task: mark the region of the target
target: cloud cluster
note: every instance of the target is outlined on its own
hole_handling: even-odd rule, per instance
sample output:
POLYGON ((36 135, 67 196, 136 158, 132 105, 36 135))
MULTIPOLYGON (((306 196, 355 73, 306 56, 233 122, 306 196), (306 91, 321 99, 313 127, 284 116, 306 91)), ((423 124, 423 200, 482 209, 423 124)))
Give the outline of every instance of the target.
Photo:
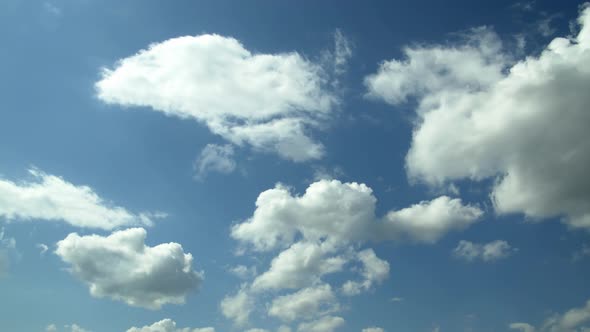
POLYGON ((517 249, 510 246, 506 241, 498 240, 483 244, 475 243, 465 240, 461 240, 452 252, 455 257, 468 261, 481 260, 486 262, 499 260, 508 257, 517 249))
POLYGON ((389 276, 390 267, 388 262, 378 257, 372 248, 360 249, 369 242, 390 241, 410 241, 422 243, 433 243, 450 231, 463 229, 476 222, 483 213, 478 207, 463 204, 460 200, 444 196, 395 211, 391 211, 381 218, 375 215, 376 199, 368 185, 356 183, 343 183, 337 180, 323 180, 311 183, 303 195, 295 195, 284 185, 279 185, 260 194, 256 202, 256 208, 251 217, 231 227, 231 236, 243 245, 255 251, 276 252, 267 270, 256 276, 252 282, 243 285, 239 292, 224 299, 221 304, 222 312, 239 325, 246 324, 255 304, 263 295, 283 292, 268 304, 268 315, 290 322, 301 321, 299 329, 305 331, 330 331, 344 324, 343 318, 330 316, 340 310, 337 294, 332 290, 338 288, 344 295, 351 296, 366 292, 389 276), (349 280, 339 287, 333 287, 326 283, 324 276, 341 272, 355 272, 360 274, 361 280, 349 280))
POLYGON ((193 256, 189 253, 184 253, 181 245, 173 242, 150 247, 145 244, 146 232, 143 228, 133 228, 115 232, 105 237, 97 235, 81 236, 73 232, 57 243, 57 248, 55 252, 62 260, 70 265, 70 272, 89 286, 91 295, 97 297, 107 297, 124 302, 129 305, 142 307, 150 309, 158 309, 165 304, 183 304, 187 294, 199 286, 203 278, 202 273, 194 271, 192 267, 193 256))
POLYGON ((233 172, 236 167, 236 163, 233 157, 234 155, 234 150, 232 146, 228 144, 224 145, 207 144, 200 154, 196 161, 194 166, 197 178, 201 179, 210 172, 216 172, 226 174, 233 172))
MULTIPOLYGON (((328 118, 338 101, 329 88, 329 74, 320 63, 314 63, 296 52, 273 54, 257 54, 248 50, 236 39, 213 34, 179 37, 154 44, 132 56, 119 60, 112 69, 103 69, 101 80, 96 83, 97 97, 106 103, 127 106, 146 106, 170 116, 193 119, 206 125, 211 131, 237 146, 250 145, 254 150, 274 152, 286 159, 297 161, 317 159, 323 156, 324 147, 309 135, 310 129, 319 127, 324 120, 328 118)), ((350 51, 341 34, 336 35, 336 49, 333 60, 338 71, 342 70, 350 51)))
POLYGON ((215 329, 211 327, 199 328, 176 328, 176 322, 170 319, 163 319, 163 320, 156 322, 151 325, 142 327, 140 328, 136 327, 132 327, 126 331, 128 332, 215 332, 215 329))
POLYGON ((78 186, 68 182, 62 178, 54 175, 50 175, 36 169, 28 170, 36 181, 17 183, 4 179, 0 179, 0 216, 9 220, 33 220, 62 221, 76 227, 104 229, 109 230, 120 227, 134 225, 151 225, 153 218, 163 217, 163 214, 142 213, 136 214, 130 212, 124 208, 110 204, 102 198, 91 188, 87 186, 78 186))
POLYGON ((496 181, 491 194, 497 213, 523 213, 532 219, 563 216, 567 224, 575 228, 590 228, 590 179, 587 175, 586 165, 590 164, 590 139, 588 133, 590 94, 586 93, 590 80, 590 9, 586 5, 579 17, 580 30, 576 37, 554 39, 540 55, 514 62, 504 53, 498 37, 487 28, 475 29, 463 45, 410 47, 405 49, 405 59, 384 62, 376 74, 367 77, 365 82, 370 96, 397 105, 414 97, 418 103, 417 118, 410 149, 406 157, 406 166, 410 178, 434 185, 465 178, 476 180, 495 177, 496 181))

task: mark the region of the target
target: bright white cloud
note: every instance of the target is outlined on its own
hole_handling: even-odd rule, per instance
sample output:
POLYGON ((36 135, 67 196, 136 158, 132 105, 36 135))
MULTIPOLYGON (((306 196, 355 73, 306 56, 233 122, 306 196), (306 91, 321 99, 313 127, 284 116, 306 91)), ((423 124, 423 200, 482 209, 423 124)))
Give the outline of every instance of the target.
POLYGON ((469 241, 461 240, 452 252, 455 257, 463 259, 467 261, 482 260, 487 262, 499 260, 507 257, 517 250, 509 245, 506 241, 498 240, 483 244, 475 243, 469 241))
MULTIPOLYGON (((318 64, 310 61, 296 52, 275 54, 255 54, 248 50, 236 39, 217 35, 206 34, 175 38, 154 44, 132 56, 119 60, 112 69, 104 69, 101 80, 96 84, 98 98, 107 103, 128 106, 146 106, 171 116, 193 119, 205 124, 214 133, 239 146, 246 144, 257 150, 275 152, 287 159, 301 161, 320 158, 323 154, 323 146, 313 140, 309 134, 310 129, 319 127, 321 122, 327 119, 338 102, 336 97, 328 90, 329 74, 318 64)), ((339 39, 336 60, 341 68, 348 49, 339 39)))
POLYGON ((254 308, 254 299, 249 293, 248 287, 245 284, 235 295, 227 296, 222 300, 220 306, 222 313, 225 317, 234 321, 236 325, 240 326, 244 326, 248 323, 249 317, 252 312, 254 308))
POLYGON ((163 320, 156 322, 151 325, 139 328, 137 327, 133 327, 127 330, 127 332, 215 332, 215 329, 211 327, 199 328, 176 328, 176 322, 170 319, 163 319, 163 320))
POLYGON ((324 284, 316 286, 302 289, 294 293, 278 297, 273 300, 268 310, 269 316, 276 317, 284 321, 292 321, 300 319, 312 319, 330 313, 337 311, 339 307, 337 300, 329 284, 324 284))
POLYGON ((330 256, 332 249, 325 245, 305 242, 298 242, 280 253, 272 260, 269 270, 258 276, 252 283, 252 289, 256 291, 266 290, 293 289, 306 287, 320 282, 320 278, 324 275, 341 271, 349 259, 344 255, 330 256))
POLYGON ((196 177, 200 179, 206 176, 210 172, 216 172, 226 174, 233 172, 236 167, 236 163, 233 158, 234 154, 234 149, 230 144, 222 145, 208 144, 201 152, 194 166, 196 173, 196 177))
POLYGON ((98 297, 107 297, 124 302, 132 306, 137 306, 152 309, 158 309, 165 304, 183 304, 188 293, 198 287, 203 278, 202 273, 194 271, 192 267, 193 256, 189 253, 184 253, 181 244, 171 242, 150 247, 145 244, 146 232, 143 228, 134 228, 115 232, 105 237, 97 235, 81 236, 75 233, 69 234, 65 239, 58 242, 56 253, 65 262, 71 265, 70 272, 89 286, 91 295, 98 297))
POLYGON ((142 213, 138 214, 131 213, 124 208, 110 204, 102 198, 91 188, 87 186, 77 186, 57 176, 47 174, 35 169, 30 169, 30 173, 36 181, 16 183, 5 179, 0 179, 0 216, 9 220, 33 220, 62 221, 74 226, 109 230, 123 226, 136 225, 152 225, 152 219, 164 216, 163 214, 142 213))
POLYGON ((572 38, 555 38, 540 55, 530 56, 513 64, 508 61, 497 36, 486 29, 477 29, 464 45, 412 47, 405 50, 406 59, 384 62, 377 73, 366 78, 369 95, 395 105, 414 97, 418 100, 417 120, 406 162, 409 178, 440 186, 449 181, 466 178, 477 180, 494 177, 496 181, 492 194, 495 210, 499 213, 523 213, 532 219, 565 216, 565 221, 573 228, 590 228, 590 179, 587 175, 587 167, 590 163, 590 139, 588 135, 590 94, 586 93, 590 80, 590 10, 587 5, 578 18, 581 28, 577 36, 572 38))
POLYGON ((298 327, 298 332, 332 332, 343 326, 345 324, 345 320, 343 318, 335 316, 326 316, 321 318, 314 321, 307 322, 301 323, 298 327))
POLYGON ((426 201, 398 211, 391 211, 380 221, 375 215, 376 200, 371 189, 364 184, 352 183, 345 183, 335 180, 321 180, 311 184, 303 196, 293 196, 289 189, 281 185, 261 193, 258 198, 253 216, 244 222, 233 226, 231 233, 232 237, 243 242, 252 244, 256 250, 262 251, 290 245, 299 233, 306 240, 313 242, 323 239, 327 244, 339 246, 370 240, 407 240, 432 244, 449 231, 464 229, 478 220, 482 213, 479 208, 462 204, 460 200, 442 196, 431 201, 426 201))
POLYGON ((583 332, 590 331, 590 299, 583 307, 575 308, 569 310, 562 314, 555 314, 546 319, 542 325, 537 328, 527 323, 513 323, 508 326, 512 329, 519 330, 523 332, 533 332, 537 331, 544 332, 583 332))
POLYGON ((364 278, 363 282, 348 281, 344 284, 342 290, 344 294, 349 296, 356 295, 364 291, 371 289, 374 283, 379 283, 386 279, 389 275, 390 266, 388 262, 377 257, 372 249, 365 249, 357 254, 357 259, 361 262, 363 267, 361 273, 364 278))

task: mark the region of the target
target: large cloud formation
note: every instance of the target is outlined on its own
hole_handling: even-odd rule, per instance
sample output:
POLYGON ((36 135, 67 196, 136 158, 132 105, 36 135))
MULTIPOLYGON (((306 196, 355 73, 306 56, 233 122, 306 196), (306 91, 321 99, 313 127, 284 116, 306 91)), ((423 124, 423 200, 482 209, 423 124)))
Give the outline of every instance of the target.
POLYGON ((453 199, 443 196, 396 211, 392 210, 384 218, 377 218, 375 214, 376 199, 367 185, 356 183, 343 183, 337 180, 321 180, 311 184, 302 196, 294 196, 287 187, 279 185, 260 194, 256 202, 256 210, 251 218, 232 227, 231 234, 235 239, 251 244, 256 250, 265 251, 290 246, 300 234, 305 240, 312 242, 323 240, 327 245, 340 246, 372 240, 378 241, 391 240, 406 240, 432 244, 449 231, 464 229, 479 219, 483 212, 475 206, 463 205, 460 199, 453 199))
POLYGON ((213 34, 206 35, 178 37, 154 44, 132 56, 119 60, 113 69, 103 69, 101 80, 96 85, 98 98, 107 103, 128 106, 146 106, 171 116, 193 119, 205 124, 214 133, 239 146, 248 145, 257 150, 274 152, 287 159, 301 161, 320 158, 324 152, 323 144, 313 141, 309 134, 310 128, 319 126, 328 116, 338 101, 330 89, 329 71, 340 72, 351 51, 341 34, 336 34, 336 48, 331 71, 297 53, 255 54, 248 50, 236 39, 213 34))
POLYGON ((404 50, 406 59, 385 61, 376 73, 365 80, 369 95, 397 106, 414 96, 418 103, 417 113, 418 117, 406 161, 409 178, 434 185, 465 178, 476 180, 495 177, 496 181, 491 195, 497 213, 523 213, 532 219, 560 216, 573 228, 590 228, 590 179, 587 175, 587 167, 590 163, 590 137, 588 133, 590 96, 587 92, 590 81, 590 9, 587 5, 579 17, 580 30, 576 37, 554 39, 541 54, 515 62, 502 49, 502 44, 497 36, 487 28, 475 29, 463 45, 409 47, 404 50))
POLYGON ((143 228, 133 228, 115 232, 105 237, 97 235, 81 236, 76 233, 72 233, 57 243, 56 254, 65 262, 71 265, 70 272, 89 286, 91 295, 98 297, 107 297, 124 302, 129 305, 143 307, 150 309, 160 309, 163 304, 183 304, 187 294, 199 286, 203 278, 202 273, 194 271, 192 267, 193 256, 189 253, 184 253, 181 244, 171 242, 150 247, 145 244, 146 232, 143 228))
POLYGON ((287 291, 292 293, 279 295, 267 305, 269 315, 289 322, 300 321, 299 331, 330 331, 344 324, 344 319, 330 315, 340 311, 336 290, 347 296, 353 296, 370 290, 389 276, 390 267, 388 262, 379 258, 372 248, 361 249, 368 243, 386 241, 407 241, 432 244, 449 232, 463 229, 478 221, 483 213, 478 207, 464 204, 458 199, 443 196, 398 210, 392 210, 382 217, 377 217, 375 211, 377 201, 369 187, 358 183, 343 183, 337 180, 320 180, 311 184, 302 195, 297 195, 284 185, 279 185, 260 194, 256 202, 256 209, 251 217, 231 227, 231 236, 247 249, 260 252, 277 252, 268 269, 255 277, 251 283, 244 284, 236 294, 227 297, 220 303, 223 314, 240 325, 246 325, 257 300, 264 295, 287 291), (362 279, 345 281, 343 285, 336 287, 326 284, 325 276, 331 273, 358 273, 362 279))
POLYGON ((36 181, 18 183, 4 179, 0 179, 0 216, 9 220, 31 220, 36 219, 52 221, 62 221, 76 227, 95 228, 109 230, 119 227, 134 225, 151 225, 153 217, 160 217, 164 214, 141 213, 137 214, 129 212, 125 208, 109 204, 91 188, 87 186, 78 186, 68 182, 62 178, 54 175, 50 175, 36 169, 29 170, 36 181))

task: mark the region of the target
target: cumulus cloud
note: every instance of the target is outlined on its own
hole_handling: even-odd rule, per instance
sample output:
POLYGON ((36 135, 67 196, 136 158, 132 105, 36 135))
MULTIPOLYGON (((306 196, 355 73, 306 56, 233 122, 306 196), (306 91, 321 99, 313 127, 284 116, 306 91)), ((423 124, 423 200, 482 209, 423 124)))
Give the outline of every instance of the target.
POLYGON ((247 286, 243 285, 237 293, 233 295, 227 296, 222 300, 220 305, 222 313, 225 317, 234 321, 236 325, 243 326, 247 324, 249 320, 249 317, 253 310, 254 304, 254 298, 249 294, 249 290, 247 286))
POLYGON ((194 166, 196 172, 196 176, 199 180, 203 178, 210 172, 216 172, 225 174, 232 173, 236 167, 236 163, 233 158, 234 154, 234 149, 230 144, 222 145, 208 144, 201 152, 194 166))
POLYGON ((502 240, 498 240, 483 244, 475 243, 461 239, 456 248, 454 248, 452 254, 456 257, 468 261, 481 260, 486 262, 499 260, 507 257, 517 250, 509 245, 508 242, 502 240))
POLYGON ((160 213, 143 213, 135 214, 122 207, 112 205, 99 196, 93 189, 87 186, 78 186, 68 182, 62 178, 54 175, 50 175, 36 169, 29 170, 35 181, 18 183, 4 179, 0 179, 0 216, 9 220, 33 220, 62 221, 77 227, 95 228, 109 230, 123 226, 136 225, 152 225, 152 219, 165 216, 160 213))
POLYGON ((329 284, 324 284, 316 286, 302 289, 294 293, 278 297, 273 300, 271 305, 268 310, 269 315, 280 319, 284 321, 292 321, 300 319, 311 319, 339 310, 339 305, 335 296, 329 284))
POLYGON ((287 249, 279 253, 272 261, 269 270, 258 276, 252 283, 252 289, 256 291, 266 290, 293 289, 309 286, 320 282, 320 278, 324 275, 341 271, 349 259, 344 255, 329 256, 333 252, 332 248, 324 244, 320 244, 305 242, 297 242, 287 249))
POLYGON ((364 290, 369 290, 374 283, 379 283, 386 279, 389 275, 390 266, 388 262, 377 257, 372 249, 366 249, 357 253, 357 258, 363 265, 361 273, 364 278, 363 282, 347 281, 343 286, 343 293, 350 296, 359 294, 364 290))
POLYGON ((92 296, 101 298, 107 297, 124 302, 129 305, 143 307, 150 309, 160 309, 163 304, 183 304, 188 293, 199 286, 203 278, 202 273, 194 271, 192 267, 193 256, 189 253, 184 253, 181 244, 171 242, 150 247, 145 244, 146 232, 143 228, 133 228, 115 232, 105 237, 98 235, 81 236, 76 233, 71 233, 64 239, 58 242, 56 253, 62 260, 70 265, 69 271, 75 276, 88 285, 92 296))
POLYGON ((590 228, 590 178, 586 176, 586 165, 590 164, 590 141, 588 133, 590 95, 586 91, 590 81, 590 8, 586 5, 579 16, 580 31, 577 36, 569 38, 555 38, 540 55, 529 56, 520 61, 511 62, 509 52, 505 52, 499 39, 489 28, 476 29, 462 45, 435 45, 405 48, 405 60, 384 61, 376 74, 367 77, 365 81, 369 96, 397 105, 414 97, 418 103, 417 117, 410 149, 406 157, 406 168, 411 179, 441 186, 446 182, 466 178, 477 180, 496 178, 491 195, 497 213, 523 213, 532 220, 560 216, 573 228, 590 228))
MULTIPOLYGON (((211 131, 238 146, 248 145, 256 150, 273 152, 288 160, 303 161, 321 158, 325 149, 309 135, 311 129, 321 127, 339 101, 329 88, 330 78, 326 70, 318 63, 314 63, 298 53, 259 54, 249 51, 236 39, 213 34, 206 34, 197 36, 184 36, 153 44, 136 54, 118 61, 113 68, 103 70, 101 80, 96 83, 97 97, 106 103, 127 106, 146 106, 170 116, 195 120, 206 125, 211 131)), ((337 35, 336 66, 342 68, 349 49, 337 35)))
POLYGON ((297 331, 302 332, 332 332, 341 327, 345 324, 345 320, 343 318, 335 316, 326 316, 319 319, 313 321, 301 323, 298 327, 297 331))
POLYGON ((248 267, 244 265, 238 265, 229 269, 229 272, 234 275, 241 279, 248 279, 257 275, 257 270, 256 266, 254 266, 248 267))
POLYGON ((542 325, 537 328, 527 323, 513 323, 508 326, 512 329, 519 330, 523 332, 533 332, 537 331, 544 332, 583 332, 590 331, 590 300, 586 302, 585 306, 571 309, 562 314, 555 314, 546 319, 542 325))
POLYGON ((290 245, 298 235, 311 242, 316 242, 322 239, 330 245, 339 246, 371 240, 407 240, 428 243, 433 243, 450 230, 459 230, 467 227, 478 220, 482 213, 479 208, 462 204, 461 200, 442 196, 431 201, 426 201, 398 211, 390 211, 384 218, 378 219, 375 214, 376 199, 367 185, 355 183, 345 183, 335 180, 321 180, 311 184, 302 196, 294 196, 287 187, 280 185, 261 193, 256 202, 256 209, 252 217, 245 221, 232 227, 231 236, 240 241, 251 244, 256 250, 265 251, 290 245))
POLYGON ((139 328, 137 327, 133 327, 127 330, 127 332, 215 332, 215 329, 211 327, 199 328, 176 328, 176 322, 170 319, 163 319, 163 320, 156 322, 151 325, 139 328))

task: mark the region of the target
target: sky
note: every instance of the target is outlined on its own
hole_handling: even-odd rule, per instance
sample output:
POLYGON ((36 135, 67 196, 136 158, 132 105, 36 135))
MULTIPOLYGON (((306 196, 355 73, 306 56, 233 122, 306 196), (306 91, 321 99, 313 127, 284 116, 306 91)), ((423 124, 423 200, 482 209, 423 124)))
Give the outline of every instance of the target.
POLYGON ((0 331, 242 332, 457 332, 590 332, 590 135, 590 4, 579 1, 307 1, 3 0, 0 4, 0 212, 0 331))

